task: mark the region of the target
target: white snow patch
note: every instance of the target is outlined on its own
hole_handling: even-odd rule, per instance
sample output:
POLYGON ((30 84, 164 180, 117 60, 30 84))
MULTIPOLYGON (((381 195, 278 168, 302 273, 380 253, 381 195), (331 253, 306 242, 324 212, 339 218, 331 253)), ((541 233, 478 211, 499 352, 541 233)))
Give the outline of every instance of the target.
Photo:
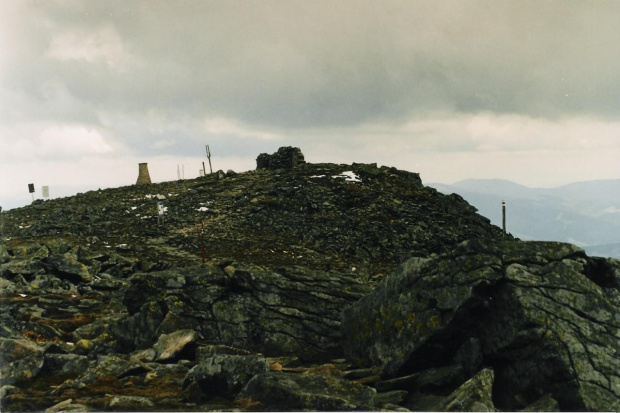
POLYGON ((310 176, 310 178, 323 178, 327 176, 325 175, 312 175, 314 176, 310 176))
POLYGON ((209 208, 202 206, 204 207, 201 207, 195 210, 199 211, 204 212, 205 212, 209 210, 209 208))
POLYGON ((24 297, 28 297, 27 296, 26 294, 19 294, 22 298, 24 297))
POLYGON ((362 182, 361 178, 356 174, 352 171, 345 171, 340 174, 333 177, 334 178, 343 178, 348 182, 362 182))

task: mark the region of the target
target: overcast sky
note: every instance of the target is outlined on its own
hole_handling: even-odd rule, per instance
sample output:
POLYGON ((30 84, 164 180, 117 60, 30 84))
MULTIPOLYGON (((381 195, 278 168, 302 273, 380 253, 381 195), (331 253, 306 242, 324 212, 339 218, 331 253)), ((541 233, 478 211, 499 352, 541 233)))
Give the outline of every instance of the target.
POLYGON ((620 1, 449 1, 235 0, 231 1, 179 0, 0 0, 0 204, 6 209, 31 202, 27 184, 34 183, 39 197, 41 185, 50 185, 51 197, 72 188, 84 190, 135 184, 139 162, 148 162, 151 178, 157 182, 177 179, 177 165, 184 165, 186 179, 196 177, 205 159, 203 146, 210 144, 214 169, 254 170, 256 155, 285 146, 299 146, 309 162, 373 162, 421 173, 422 182, 452 183, 467 178, 503 178, 530 186, 557 186, 577 181, 620 177, 620 1))

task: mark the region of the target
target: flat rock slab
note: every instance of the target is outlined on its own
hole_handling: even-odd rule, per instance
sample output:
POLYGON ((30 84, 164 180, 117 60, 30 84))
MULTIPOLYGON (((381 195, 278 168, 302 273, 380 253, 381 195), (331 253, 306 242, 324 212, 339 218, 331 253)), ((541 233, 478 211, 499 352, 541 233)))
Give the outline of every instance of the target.
POLYGON ((344 411, 361 410, 368 411, 376 410, 376 392, 371 388, 341 378, 316 374, 294 374, 273 372, 258 375, 252 378, 238 395, 237 399, 249 399, 256 403, 261 410, 279 411, 284 405, 288 411, 344 411))

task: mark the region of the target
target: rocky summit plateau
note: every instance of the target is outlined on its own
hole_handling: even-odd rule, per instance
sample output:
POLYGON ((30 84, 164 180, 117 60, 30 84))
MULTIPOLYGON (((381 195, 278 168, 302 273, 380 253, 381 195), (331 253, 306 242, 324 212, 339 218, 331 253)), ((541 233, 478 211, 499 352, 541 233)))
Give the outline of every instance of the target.
POLYGON ((299 149, 287 147, 257 157, 257 170, 240 173, 220 171, 195 179, 93 191, 66 198, 35 202, 0 214, 0 396, 2 411, 504 411, 620 411, 620 261, 590 256, 574 245, 550 242, 523 242, 504 234, 458 195, 444 195, 423 184, 418 174, 373 164, 320 164, 307 162, 299 149))

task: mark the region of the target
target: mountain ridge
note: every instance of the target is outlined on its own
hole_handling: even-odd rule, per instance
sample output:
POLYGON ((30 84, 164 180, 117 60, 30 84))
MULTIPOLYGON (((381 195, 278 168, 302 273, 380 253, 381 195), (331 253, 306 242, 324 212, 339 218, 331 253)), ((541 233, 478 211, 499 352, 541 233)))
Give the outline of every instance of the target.
POLYGON ((607 245, 619 242, 620 226, 620 180, 598 180, 573 183, 553 188, 531 188, 505 180, 465 180, 451 185, 429 184, 444 193, 458 193, 496 224, 501 223, 501 202, 506 200, 508 228, 514 235, 523 239, 536 240, 546 240, 575 243, 587 249, 591 246, 607 245))

